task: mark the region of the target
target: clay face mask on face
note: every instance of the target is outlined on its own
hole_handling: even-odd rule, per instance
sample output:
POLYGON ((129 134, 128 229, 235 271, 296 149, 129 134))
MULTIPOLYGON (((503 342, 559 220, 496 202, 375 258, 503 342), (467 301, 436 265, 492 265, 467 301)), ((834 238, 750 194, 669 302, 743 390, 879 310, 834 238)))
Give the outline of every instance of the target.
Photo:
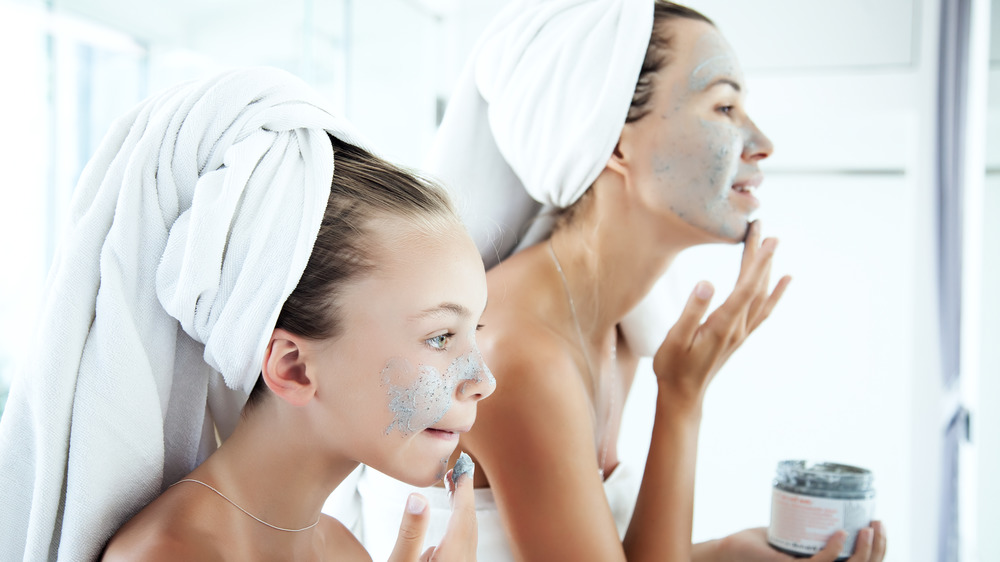
POLYGON ((691 55, 693 69, 685 76, 680 76, 672 82, 663 82, 662 87, 670 89, 669 104, 658 112, 664 131, 652 160, 653 170, 664 199, 675 215, 693 226, 725 239, 739 239, 744 234, 750 210, 735 204, 732 187, 737 178, 745 142, 750 134, 720 113, 717 118, 702 117, 699 98, 708 89, 715 97, 714 88, 731 88, 727 85, 715 85, 720 79, 742 84, 742 74, 731 48, 716 31, 708 31, 698 39, 691 55))
POLYGON ((484 363, 478 349, 474 347, 471 351, 455 359, 443 374, 433 366, 419 365, 415 368, 404 358, 391 358, 381 372, 381 383, 387 387, 388 407, 394 417, 392 422, 386 429, 386 435, 395 429, 405 435, 426 429, 441 420, 450 408, 457 388, 464 393, 464 387, 469 382, 479 383, 486 380, 495 385, 495 379, 484 363))

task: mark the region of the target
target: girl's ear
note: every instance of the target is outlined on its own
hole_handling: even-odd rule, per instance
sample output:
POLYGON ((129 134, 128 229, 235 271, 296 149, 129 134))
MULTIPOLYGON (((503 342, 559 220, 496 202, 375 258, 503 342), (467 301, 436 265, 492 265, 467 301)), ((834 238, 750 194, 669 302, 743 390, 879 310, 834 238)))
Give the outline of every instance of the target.
POLYGON ((275 329, 266 349, 261 372, 265 383, 274 394, 294 406, 304 406, 316 394, 316 381, 307 370, 302 345, 305 343, 301 337, 281 329, 275 329))

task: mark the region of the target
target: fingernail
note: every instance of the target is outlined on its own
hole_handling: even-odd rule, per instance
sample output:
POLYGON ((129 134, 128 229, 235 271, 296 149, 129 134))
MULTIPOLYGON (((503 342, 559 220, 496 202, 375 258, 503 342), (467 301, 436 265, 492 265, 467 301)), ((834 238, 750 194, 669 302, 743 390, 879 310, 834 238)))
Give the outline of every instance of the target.
POLYGON ((762 250, 769 252, 774 252, 778 244, 778 238, 769 238, 763 242, 762 246, 762 250))
POLYGON ((417 494, 411 494, 408 498, 406 508, 409 513, 416 515, 423 513, 427 505, 426 499, 417 494))
POLYGON ((464 475, 468 474, 471 479, 475 466, 470 457, 467 453, 462 452, 457 460, 452 472, 451 477, 452 482, 457 486, 459 479, 464 475))
POLYGON ((706 300, 712 297, 713 291, 713 287, 709 282, 705 281, 701 281, 696 285, 695 292, 696 295, 699 299, 706 300))

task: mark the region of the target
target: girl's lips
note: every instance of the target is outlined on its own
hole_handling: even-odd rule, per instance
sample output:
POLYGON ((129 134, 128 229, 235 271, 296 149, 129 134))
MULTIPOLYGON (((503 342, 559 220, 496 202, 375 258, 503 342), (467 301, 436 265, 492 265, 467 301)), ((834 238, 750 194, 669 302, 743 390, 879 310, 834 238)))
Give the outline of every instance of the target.
POLYGON ((441 439, 451 441, 458 441, 460 434, 469 430, 466 428, 453 429, 435 428, 428 428, 424 430, 430 436, 441 439))

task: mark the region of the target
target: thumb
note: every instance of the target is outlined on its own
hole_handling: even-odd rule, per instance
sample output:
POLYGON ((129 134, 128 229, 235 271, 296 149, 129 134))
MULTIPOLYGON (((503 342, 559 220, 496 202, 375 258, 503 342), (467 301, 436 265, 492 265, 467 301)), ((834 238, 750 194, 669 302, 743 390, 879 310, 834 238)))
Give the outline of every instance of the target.
POLYGON ((833 562, 838 558, 846 540, 846 532, 842 530, 838 530, 833 535, 822 550, 810 558, 809 561, 820 562, 833 562))
POLYGON ((395 546, 387 562, 411 562, 419 558, 423 544, 423 540, 429 525, 428 503, 425 497, 420 494, 414 493, 408 497, 395 546))

